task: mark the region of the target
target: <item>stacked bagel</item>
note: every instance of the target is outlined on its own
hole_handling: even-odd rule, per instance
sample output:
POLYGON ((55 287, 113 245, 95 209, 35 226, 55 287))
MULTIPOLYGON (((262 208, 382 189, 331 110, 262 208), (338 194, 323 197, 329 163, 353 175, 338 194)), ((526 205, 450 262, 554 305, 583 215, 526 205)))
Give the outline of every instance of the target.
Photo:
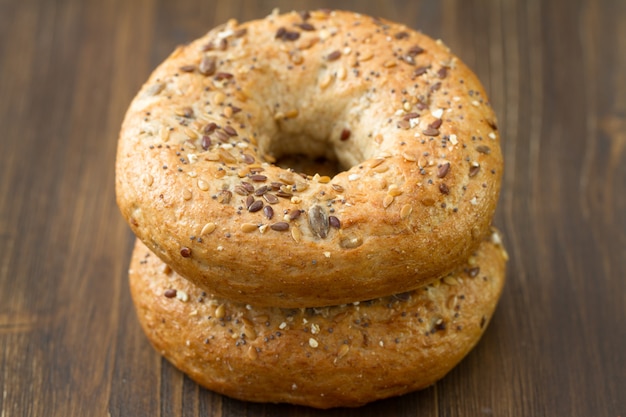
POLYGON ((156 349, 191 378, 211 390, 242 400, 301 404, 321 408, 353 406, 423 388, 439 380, 466 355, 477 342, 494 312, 504 282, 506 255, 499 234, 491 225, 501 185, 502 161, 496 120, 484 91, 474 74, 441 43, 399 24, 349 12, 322 10, 272 15, 243 25, 232 20, 176 51, 155 70, 131 104, 120 132, 116 171, 117 203, 137 238, 130 269, 131 290, 141 324, 156 349), (280 164, 298 154, 309 160, 327 159, 339 167, 337 173, 303 172, 280 164))

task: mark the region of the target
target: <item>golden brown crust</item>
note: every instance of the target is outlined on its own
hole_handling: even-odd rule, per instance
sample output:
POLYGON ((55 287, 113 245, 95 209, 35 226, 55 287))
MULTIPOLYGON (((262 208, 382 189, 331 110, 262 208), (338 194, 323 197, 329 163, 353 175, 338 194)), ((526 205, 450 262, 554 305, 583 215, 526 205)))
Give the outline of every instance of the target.
POLYGON ((421 289, 372 301, 333 307, 294 309, 249 306, 215 298, 173 272, 138 241, 132 258, 130 272, 131 290, 141 324, 154 347, 176 366, 200 384, 214 391, 243 400, 262 402, 286 402, 322 408, 360 405, 374 400, 402 394, 431 385, 453 368, 477 343, 492 315, 504 283, 506 255, 495 234, 494 239, 483 242, 467 263, 452 274, 421 289))
POLYGON ((130 106, 120 134, 116 179, 117 198, 121 211, 139 238, 172 268, 208 291, 230 299, 261 305, 291 307, 331 305, 411 290, 461 264, 489 231, 500 187, 502 162, 495 117, 475 76, 444 45, 406 27, 349 12, 275 15, 242 25, 232 21, 188 45, 178 48, 152 75, 130 106), (315 156, 336 157, 346 170, 332 177, 304 177, 269 164, 277 156, 303 152, 315 156))

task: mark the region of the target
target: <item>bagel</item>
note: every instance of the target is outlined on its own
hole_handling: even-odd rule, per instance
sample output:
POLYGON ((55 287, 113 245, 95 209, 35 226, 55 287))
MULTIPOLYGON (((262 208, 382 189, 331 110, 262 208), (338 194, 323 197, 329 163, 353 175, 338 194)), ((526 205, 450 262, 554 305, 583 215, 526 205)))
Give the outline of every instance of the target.
POLYGON ((132 257, 130 272, 131 292, 140 322, 148 338, 159 353, 201 385, 209 389, 238 399, 257 402, 284 402, 323 408, 361 405, 375 400, 399 395, 429 386, 449 372, 477 343, 492 315, 504 283, 506 254, 495 234, 493 240, 484 241, 467 264, 442 279, 415 291, 369 301, 333 307, 292 309, 250 306, 216 298, 176 274, 138 241, 132 257))
POLYGON ((500 189, 502 162, 496 119, 479 80, 445 45, 403 25, 350 12, 325 10, 271 15, 261 20, 240 24, 232 20, 187 45, 177 48, 154 72, 131 103, 120 131, 116 170, 116 195, 122 213, 139 239, 174 270, 214 295, 259 306, 300 307, 334 305, 409 291, 447 274, 466 259, 489 232, 500 189), (302 173, 279 165, 281 159, 299 155, 335 161, 340 171, 323 176, 315 172, 302 173))

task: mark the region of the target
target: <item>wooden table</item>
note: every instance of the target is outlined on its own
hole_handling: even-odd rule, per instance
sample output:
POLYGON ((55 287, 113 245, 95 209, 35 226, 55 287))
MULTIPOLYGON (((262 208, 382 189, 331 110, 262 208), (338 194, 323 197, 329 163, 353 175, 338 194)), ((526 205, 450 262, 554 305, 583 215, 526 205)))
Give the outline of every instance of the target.
POLYGON ((301 1, 294 7, 341 7, 400 21, 443 40, 476 72, 487 88, 500 121, 506 164, 503 191, 495 222, 503 231, 510 256, 508 282, 495 317, 478 347, 443 380, 425 391, 351 410, 337 410, 327 413, 292 406, 247 404, 216 395, 198 387, 157 355, 150 347, 137 322, 127 287, 127 269, 133 238, 116 207, 114 195, 114 162, 118 129, 129 101, 152 69, 178 44, 190 41, 229 17, 245 20, 266 16, 274 6, 288 11, 295 3, 287 1, 162 1, 0 0, 0 417, 39 416, 235 416, 318 415, 353 416, 626 416, 626 2, 621 0, 433 1, 301 1))

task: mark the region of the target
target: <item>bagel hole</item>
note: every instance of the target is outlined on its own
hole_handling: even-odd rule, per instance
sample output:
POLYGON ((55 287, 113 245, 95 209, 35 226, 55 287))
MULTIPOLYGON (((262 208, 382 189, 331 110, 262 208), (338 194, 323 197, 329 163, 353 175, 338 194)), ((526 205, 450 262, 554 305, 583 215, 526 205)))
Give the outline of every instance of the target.
POLYGON ((324 156, 313 157, 309 155, 301 154, 287 154, 279 156, 274 164, 284 169, 291 169, 296 172, 301 174, 305 174, 309 176, 319 175, 333 177, 343 170, 339 162, 336 158, 331 158, 324 156))
POLYGON ((269 145, 269 152, 275 159, 274 165, 286 169, 290 169, 298 173, 310 176, 318 175, 333 177, 337 174, 350 168, 350 166, 344 166, 335 153, 335 149, 329 142, 305 135, 289 135, 284 133, 275 138, 269 145))

